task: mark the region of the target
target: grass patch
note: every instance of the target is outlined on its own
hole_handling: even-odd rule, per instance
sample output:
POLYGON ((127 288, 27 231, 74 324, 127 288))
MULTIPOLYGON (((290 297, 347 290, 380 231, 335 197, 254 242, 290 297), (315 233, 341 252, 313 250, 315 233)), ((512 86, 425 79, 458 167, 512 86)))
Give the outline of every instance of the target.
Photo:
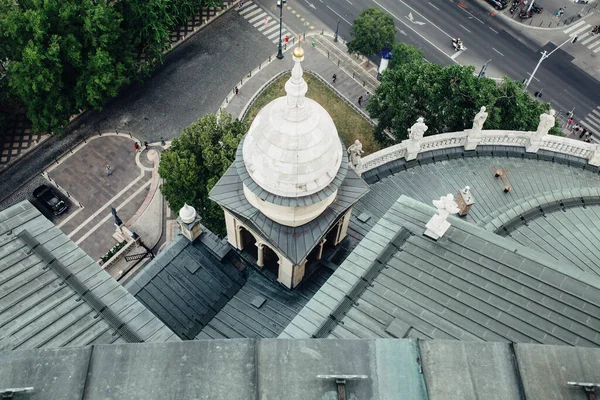
MULTIPOLYGON (((315 77, 310 74, 304 74, 303 77, 308 85, 308 90, 306 96, 317 102, 325 108, 332 118, 335 124, 342 142, 348 147, 357 139, 361 141, 366 155, 381 149, 374 137, 374 128, 360 115, 335 94, 330 88, 315 77)), ((283 75, 270 84, 255 101, 248 111, 246 119, 250 125, 259 111, 274 99, 285 96, 285 84, 291 75, 289 73, 283 75)))

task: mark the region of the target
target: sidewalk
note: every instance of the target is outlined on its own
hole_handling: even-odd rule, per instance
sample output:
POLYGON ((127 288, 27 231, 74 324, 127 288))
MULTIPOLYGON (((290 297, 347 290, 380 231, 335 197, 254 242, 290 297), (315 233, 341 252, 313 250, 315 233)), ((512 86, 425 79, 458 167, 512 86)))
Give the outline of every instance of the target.
MULTIPOLYGON (((376 80, 377 68, 370 62, 348 55, 346 46, 340 41, 335 43, 332 36, 328 33, 312 32, 307 34, 301 45, 305 52, 305 59, 303 63, 304 70, 312 72, 318 75, 326 82, 348 103, 368 119, 368 115, 364 109, 358 107, 357 98, 367 92, 373 93, 380 83, 376 80), (334 73, 338 76, 336 84, 331 84, 331 78, 334 73)), ((292 70, 293 64, 291 52, 295 46, 291 40, 288 47, 284 52, 284 59, 278 60, 274 55, 252 71, 251 76, 246 76, 238 86, 239 92, 237 96, 231 92, 224 101, 221 108, 231 114, 235 118, 242 118, 245 111, 249 104, 272 79, 283 72, 292 70)))
MULTIPOLYGON (((45 170, 43 174, 50 184, 57 188, 71 203, 68 212, 55 219, 57 226, 95 260, 99 259, 118 242, 114 235, 116 229, 110 207, 116 208, 119 217, 130 230, 137 233, 146 246, 152 248, 159 244, 163 231, 163 215, 164 203, 162 195, 158 189, 159 183, 158 169, 159 154, 162 149, 159 143, 151 145, 137 153, 133 146, 137 139, 127 134, 117 134, 113 132, 101 132, 73 149, 45 170), (113 172, 108 176, 105 168, 109 163, 113 172)), ((115 277, 112 272, 118 274, 119 268, 108 272, 115 277)), ((126 265, 120 263, 122 270, 126 270, 126 265)))

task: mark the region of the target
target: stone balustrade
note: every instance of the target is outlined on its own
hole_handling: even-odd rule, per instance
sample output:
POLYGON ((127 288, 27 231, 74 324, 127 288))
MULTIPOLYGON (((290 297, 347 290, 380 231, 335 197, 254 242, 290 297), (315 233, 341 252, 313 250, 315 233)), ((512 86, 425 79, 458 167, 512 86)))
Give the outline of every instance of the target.
POLYGON ((358 169, 361 174, 398 159, 404 158, 408 160, 415 159, 419 153, 448 148, 463 147, 467 150, 475 150, 477 146, 488 145, 505 146, 526 147, 528 152, 536 153, 540 150, 547 150, 585 159, 592 165, 600 167, 600 145, 563 137, 546 134, 536 141, 535 132, 508 131, 496 130, 483 130, 474 135, 472 129, 459 132, 452 132, 424 137, 419 140, 408 139, 399 144, 378 151, 362 158, 358 169), (467 141, 474 143, 467 148, 467 141))

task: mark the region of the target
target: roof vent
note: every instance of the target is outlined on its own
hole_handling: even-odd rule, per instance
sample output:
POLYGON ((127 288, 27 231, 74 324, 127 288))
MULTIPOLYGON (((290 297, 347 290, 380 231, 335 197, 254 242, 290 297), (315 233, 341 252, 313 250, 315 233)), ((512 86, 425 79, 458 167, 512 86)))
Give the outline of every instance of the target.
POLYGON ((599 387, 600 389, 600 383, 571 382, 567 382, 568 385, 583 388, 587 394, 589 400, 597 400, 596 391, 599 387))
POLYGON ((368 377, 365 375, 317 375, 317 379, 334 380, 337 387, 337 400, 347 400, 346 391, 346 381, 351 380, 366 380, 368 377))
POLYGON ((262 306, 266 301, 266 300, 264 297, 260 296, 255 296, 251 303, 255 308, 260 309, 262 306))
POLYGON ((393 337, 399 339, 406 338, 408 333, 412 327, 405 322, 395 317, 390 324, 386 327, 385 331, 393 337))

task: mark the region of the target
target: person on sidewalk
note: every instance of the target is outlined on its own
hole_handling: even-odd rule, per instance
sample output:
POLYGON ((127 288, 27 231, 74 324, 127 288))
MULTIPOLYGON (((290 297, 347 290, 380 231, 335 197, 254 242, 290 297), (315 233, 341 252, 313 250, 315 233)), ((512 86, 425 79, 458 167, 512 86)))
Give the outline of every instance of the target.
POLYGON ((238 95, 239 91, 238 87, 237 86, 234 88, 234 92, 236 96, 238 95))
POLYGON ((141 148, 138 142, 135 142, 134 145, 134 149, 137 154, 141 149, 141 148))
POLYGON ((358 101, 359 107, 362 107, 363 97, 362 95, 358 97, 358 101))
POLYGON ((579 124, 576 123, 572 128, 571 133, 572 133, 576 135, 579 133, 580 128, 579 124))
POLYGON ((567 122, 567 129, 571 129, 571 127, 573 123, 573 121, 574 121, 572 117, 570 117, 567 122))
POLYGON ((144 145, 145 149, 148 149, 149 145, 148 141, 144 141, 144 145))
POLYGON ((108 163, 105 168, 106 168, 106 172, 107 176, 113 175, 112 174, 111 166, 108 163))
POLYGON ((588 131, 586 128, 583 128, 579 137, 580 139, 585 136, 587 135, 588 131))
POLYGON ((337 75, 334 73, 332 77, 332 81, 335 85, 337 79, 337 75))

